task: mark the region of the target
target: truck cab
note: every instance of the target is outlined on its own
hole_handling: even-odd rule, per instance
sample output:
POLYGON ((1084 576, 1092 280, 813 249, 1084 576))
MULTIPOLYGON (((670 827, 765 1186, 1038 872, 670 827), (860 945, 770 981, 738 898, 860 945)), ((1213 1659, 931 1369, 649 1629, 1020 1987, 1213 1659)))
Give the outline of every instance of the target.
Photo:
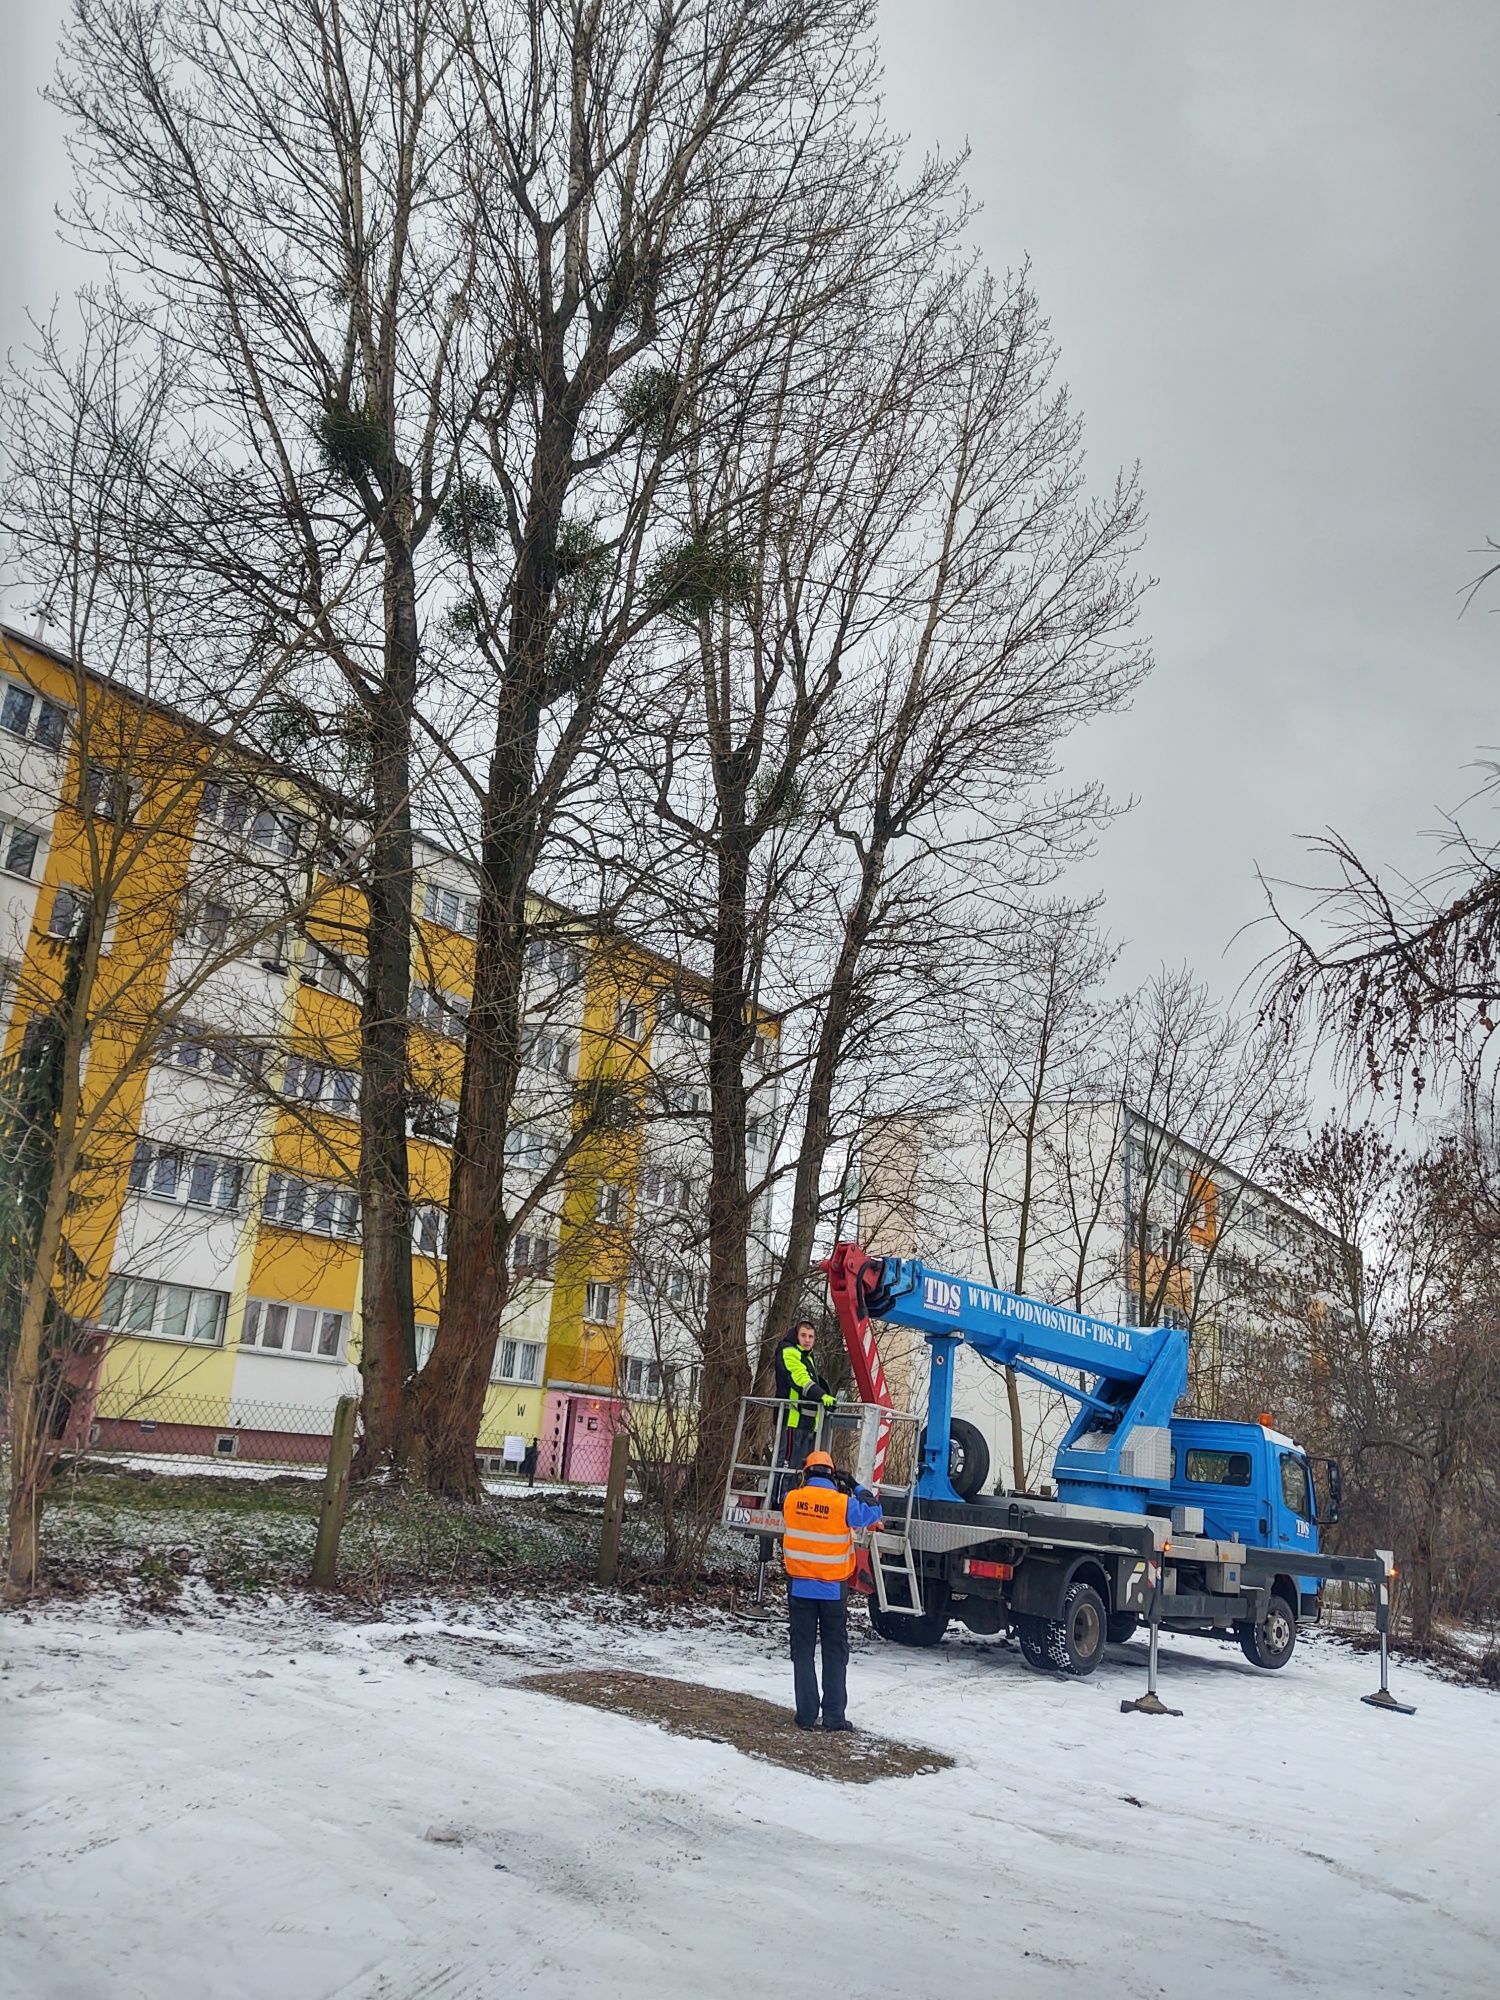
MULTIPOLYGON (((1173 1508, 1201 1508, 1205 1534, 1254 1548, 1316 1554, 1319 1550, 1318 1527, 1338 1519, 1338 1469, 1335 1460, 1312 1461, 1294 1440, 1265 1424, 1179 1419, 1172 1422, 1172 1473, 1169 1491, 1173 1508)), ((1298 1578, 1299 1609, 1304 1616, 1317 1614, 1318 1588, 1315 1578, 1298 1578)))
POLYGON ((1173 1506, 1202 1508, 1206 1533, 1253 1547, 1317 1550, 1318 1544, 1309 1460, 1292 1439, 1259 1424, 1176 1418, 1171 1425, 1172 1457, 1170 1496, 1173 1506))

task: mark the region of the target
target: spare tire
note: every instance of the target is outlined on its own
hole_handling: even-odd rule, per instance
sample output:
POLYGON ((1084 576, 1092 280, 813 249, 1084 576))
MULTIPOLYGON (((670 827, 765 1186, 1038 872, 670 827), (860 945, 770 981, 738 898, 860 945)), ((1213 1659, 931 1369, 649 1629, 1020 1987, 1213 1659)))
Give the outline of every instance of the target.
POLYGON ((974 1499, 982 1490, 990 1472, 990 1455, 986 1437, 977 1426, 967 1420, 953 1418, 950 1431, 949 1478, 956 1492, 965 1500, 974 1499))

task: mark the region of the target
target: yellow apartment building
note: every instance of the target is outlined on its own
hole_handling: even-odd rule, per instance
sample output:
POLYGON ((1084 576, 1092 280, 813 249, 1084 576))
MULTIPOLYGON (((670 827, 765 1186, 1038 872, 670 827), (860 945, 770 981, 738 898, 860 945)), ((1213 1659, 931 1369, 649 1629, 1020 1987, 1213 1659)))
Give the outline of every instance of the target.
MULTIPOLYGON (((53 998, 88 896, 109 895, 83 1098, 99 1115, 72 1235, 69 1311, 107 1334, 91 1415, 96 1440, 113 1447, 294 1459, 327 1434, 337 1397, 358 1391, 360 1251, 356 1125, 363 898, 357 886, 358 810, 296 771, 248 756, 169 709, 85 673, 41 642, 0 627, 0 961, 5 1055, 21 1057, 30 1019, 53 998)), ((705 1293, 700 1241, 708 1153, 701 989, 683 968, 631 941, 597 935, 565 911, 540 904, 526 973, 526 1069, 507 1148, 520 1187, 543 1188, 512 1246, 515 1284, 498 1336, 479 1449, 496 1470, 509 1441, 540 1439, 543 1474, 595 1477, 624 1403, 660 1398, 664 1369, 691 1366, 705 1293), (636 1110, 583 1137, 584 1107, 604 1089, 636 1110)), ((421 838, 412 991, 410 1162, 419 1363, 431 1349, 445 1279, 446 1197, 478 912, 472 875, 460 854, 421 838)), ((776 1022, 759 1022, 752 1076, 752 1161, 765 1158, 774 1119, 776 1022)), ((753 1256, 767 1256, 764 1201, 753 1256)))

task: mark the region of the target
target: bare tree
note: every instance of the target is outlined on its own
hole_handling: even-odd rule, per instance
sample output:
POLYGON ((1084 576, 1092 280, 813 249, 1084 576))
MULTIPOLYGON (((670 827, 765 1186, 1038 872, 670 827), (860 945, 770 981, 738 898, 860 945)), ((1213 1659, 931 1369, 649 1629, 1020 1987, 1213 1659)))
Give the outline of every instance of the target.
POLYGON ((709 1103, 714 1159, 708 1218, 711 1275, 701 1445, 705 1493, 716 1486, 745 1369, 748 1299, 743 1247, 755 1188, 745 1172, 746 1072, 755 1006, 769 1000, 784 1020, 780 1047, 801 1045, 786 1254, 769 1301, 762 1358, 805 1284, 844 1120, 877 1067, 911 1073, 914 1043, 960 989, 975 936, 1011 925, 1022 892, 1059 866, 1103 808, 1096 792, 1047 797, 1057 741, 1075 721, 1124 699, 1147 663, 1130 632, 1137 592, 1128 570, 1139 522, 1135 492, 1123 484, 1097 509, 1081 496, 1078 425, 1050 378, 1054 358, 1025 276, 1000 285, 955 266, 947 183, 924 181, 905 208, 892 191, 877 206, 882 235, 850 228, 859 279, 846 292, 855 317, 790 329, 764 438, 737 431, 702 468, 699 507, 732 502, 714 590, 702 592, 680 668, 679 718, 654 765, 654 821, 680 856, 673 930, 713 965, 709 1103), (796 361, 808 340, 816 342, 814 373, 796 361))
MULTIPOLYGON (((1416 883, 1382 874, 1336 833, 1312 843, 1313 854, 1330 865, 1332 879, 1299 890, 1309 908, 1294 917, 1285 906, 1296 890, 1286 884, 1267 892, 1285 943, 1268 965, 1261 1003, 1267 1016, 1292 1029, 1308 1026, 1338 1057, 1353 1084, 1418 1100, 1435 1082, 1456 1081, 1472 1096, 1485 1090, 1485 1064, 1500 987, 1500 849, 1452 819, 1441 836, 1446 860, 1428 879, 1416 883)), ((1488 799, 1496 782, 1491 774, 1479 796, 1488 799)))
POLYGON ((509 360, 486 421, 485 451, 460 494, 453 528, 467 575, 462 622, 488 672, 488 763, 477 800, 480 897, 475 983, 452 1185, 448 1296, 434 1351, 415 1400, 416 1439, 429 1485, 451 1494, 473 1491, 472 1441, 497 1314, 503 1305, 510 1210, 503 1142, 516 1087, 530 888, 577 779, 607 685, 639 656, 638 640, 662 609, 702 591, 717 532, 666 554, 655 529, 711 410, 733 405, 735 385, 755 386, 739 359, 763 346, 766 327, 811 309, 797 286, 823 224, 822 208, 867 179, 857 131, 871 76, 866 0, 760 6, 747 0, 682 0, 649 20, 624 0, 466 15, 474 48, 475 117, 483 129, 485 259, 494 277, 492 346, 509 360))
MULTIPOLYGON (((12 382, 3 411, 8 470, 4 514, 16 570, 66 641, 61 652, 7 646, 11 805, 34 858, 45 839, 52 883, 16 946, 14 1013, 22 1027, 7 1105, 8 1168, 18 1189, 5 1347, 11 1397, 11 1479, 6 1594, 22 1597, 36 1587, 44 1495, 67 1437, 68 1409, 96 1360, 105 1285, 148 1073, 213 1004, 238 1010, 217 1039, 225 1058, 257 1072, 274 1057, 269 1025, 247 1022, 234 974, 251 957, 279 956, 287 928, 303 921, 321 889, 319 863, 340 807, 315 787, 251 758, 272 789, 250 824, 227 830, 204 805, 229 786, 285 662, 276 654, 226 655, 162 533, 152 472, 175 408, 175 364, 105 304, 88 311, 77 356, 64 368, 55 356, 12 382)), ((222 1341, 222 1321, 187 1336, 222 1341)))
POLYGON ((461 11, 438 0, 76 0, 54 95, 71 119, 79 179, 73 224, 173 345, 184 412, 168 512, 183 563, 224 595, 214 623, 239 623, 230 653, 272 690, 271 661, 323 711, 322 740, 342 734, 351 747, 372 830, 359 882, 366 901, 360 1057, 364 1455, 369 1468, 399 1459, 402 1388, 415 1369, 406 1148, 408 1005, 412 943, 412 793, 425 765, 448 757, 421 710, 432 662, 424 660, 423 616, 441 567, 432 533, 452 484, 464 434, 490 388, 500 359, 478 332, 482 245, 466 139, 473 87, 461 79, 468 43, 461 11))
POLYGON ((1497 1282, 1493 1212, 1488 1199, 1490 1136, 1470 1126, 1439 1137, 1412 1155, 1374 1128, 1325 1125, 1306 1147, 1281 1154, 1276 1167, 1283 1186, 1345 1246, 1327 1271, 1325 1292, 1297 1329, 1290 1380, 1299 1426, 1311 1444, 1342 1455, 1348 1468, 1346 1533, 1362 1542, 1393 1545, 1401 1557, 1406 1622, 1413 1644, 1425 1651, 1435 1646, 1439 1616, 1495 1615, 1497 1576, 1491 1552, 1500 1505, 1494 1474, 1494 1450, 1500 1419, 1500 1370, 1496 1364, 1497 1282))

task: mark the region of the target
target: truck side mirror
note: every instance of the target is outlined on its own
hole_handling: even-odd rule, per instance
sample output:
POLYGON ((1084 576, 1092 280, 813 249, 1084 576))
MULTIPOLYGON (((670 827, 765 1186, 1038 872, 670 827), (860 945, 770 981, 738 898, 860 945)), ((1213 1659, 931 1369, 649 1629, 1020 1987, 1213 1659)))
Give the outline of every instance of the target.
POLYGON ((1342 1498, 1341 1465, 1334 1457, 1312 1462, 1318 1467, 1314 1481, 1315 1501, 1315 1518, 1318 1525, 1335 1525, 1340 1518, 1342 1498))

